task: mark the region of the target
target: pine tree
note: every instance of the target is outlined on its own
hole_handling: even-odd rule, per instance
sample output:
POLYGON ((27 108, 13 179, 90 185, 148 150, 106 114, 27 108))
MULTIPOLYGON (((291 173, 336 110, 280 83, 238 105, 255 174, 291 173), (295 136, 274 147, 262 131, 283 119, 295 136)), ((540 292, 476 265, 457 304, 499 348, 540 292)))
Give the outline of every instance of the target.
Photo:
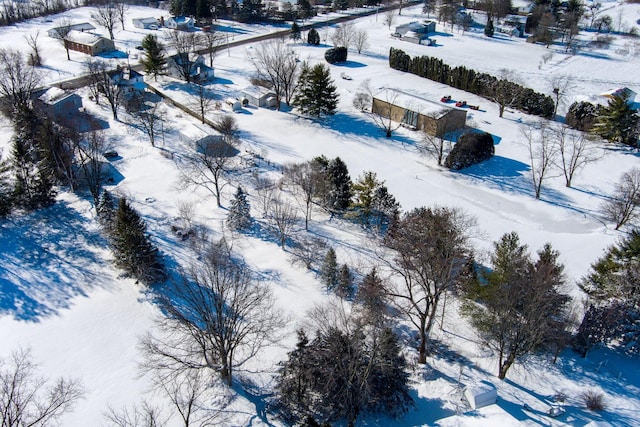
POLYGON ((146 233, 146 225, 140 216, 129 204, 125 198, 120 198, 112 235, 112 243, 116 265, 130 275, 146 285, 161 280, 164 276, 164 267, 161 263, 158 249, 152 244, 146 233))
POLYGON ((308 44, 316 46, 320 44, 320 36, 318 32, 315 28, 311 28, 308 33, 307 38, 307 40, 308 44))
POLYGON ((303 114, 307 114, 311 116, 320 117, 324 115, 334 115, 336 110, 338 101, 337 89, 331 77, 329 69, 323 64, 317 64, 311 68, 305 63, 302 68, 299 80, 299 85, 291 105, 297 108, 303 114))
POLYGON ((325 256, 320 272, 320 277, 322 282, 326 287, 328 291, 332 291, 337 287, 338 283, 338 271, 336 254, 334 248, 329 248, 325 256))
POLYGON ((337 278, 337 282, 336 293, 340 298, 347 299, 351 299, 353 295, 354 291, 353 282, 353 275, 348 265, 347 264, 343 264, 338 271, 337 278))
POLYGON ((98 202, 96 209, 98 220, 109 236, 111 233, 115 225, 116 212, 115 207, 115 202, 112 194, 108 190, 103 190, 98 202))
POLYGON ((327 168, 327 176, 330 182, 330 186, 327 203, 328 208, 332 211, 343 211, 347 209, 351 202, 352 194, 351 181, 346 164, 338 157, 330 161, 327 168))
POLYGON ((364 309, 366 317, 369 319, 371 324, 376 325, 380 324, 386 312, 385 297, 385 293, 382 281, 374 267, 370 272, 365 275, 358 287, 356 295, 356 300, 364 309))
POLYGON ((49 206, 55 203, 55 192, 53 180, 53 171, 49 169, 47 163, 42 157, 33 139, 33 135, 31 129, 27 128, 28 124, 23 124, 26 126, 17 129, 12 148, 12 169, 14 173, 14 189, 12 197, 15 204, 27 209, 36 209, 49 206))
POLYGON ((493 37, 494 35, 494 27, 493 20, 491 19, 489 19, 484 29, 484 35, 488 37, 493 37))
POLYGON ((291 27, 291 38, 296 42, 300 40, 301 38, 301 30, 299 25, 295 22, 294 21, 291 27))
POLYGON ((10 175, 10 165, 0 157, 0 218, 5 216, 9 214, 13 206, 13 186, 11 182, 10 175))
POLYGON ((636 111, 634 111, 624 97, 619 96, 615 96, 603 110, 593 128, 593 132, 610 142, 618 142, 630 146, 637 147, 640 130, 640 117, 636 111))
POLYGON ((148 33, 143 39, 141 44, 145 51, 145 55, 140 62, 144 65, 146 74, 152 74, 157 81, 157 76, 163 72, 164 65, 167 63, 163 52, 164 48, 161 42, 159 42, 156 36, 148 33))
POLYGON ((250 206, 246 194, 243 189, 239 185, 231 203, 227 217, 227 225, 234 230, 242 230, 248 228, 251 222, 250 206))

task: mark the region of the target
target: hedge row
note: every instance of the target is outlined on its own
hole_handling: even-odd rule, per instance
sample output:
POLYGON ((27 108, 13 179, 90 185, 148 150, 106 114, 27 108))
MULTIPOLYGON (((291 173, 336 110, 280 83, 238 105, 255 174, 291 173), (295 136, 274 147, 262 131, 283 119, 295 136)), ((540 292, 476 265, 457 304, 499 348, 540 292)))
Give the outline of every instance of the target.
MULTIPOLYGON (((427 56, 411 57, 402 50, 391 48, 389 56, 389 64, 391 68, 410 73, 435 81, 487 98, 491 98, 496 84, 500 79, 485 73, 481 73, 463 66, 453 67, 445 63, 440 59, 427 56)), ((527 113, 548 118, 552 118, 554 111, 554 100, 549 96, 538 93, 529 88, 521 86, 516 83, 508 82, 520 93, 512 107, 527 113)))

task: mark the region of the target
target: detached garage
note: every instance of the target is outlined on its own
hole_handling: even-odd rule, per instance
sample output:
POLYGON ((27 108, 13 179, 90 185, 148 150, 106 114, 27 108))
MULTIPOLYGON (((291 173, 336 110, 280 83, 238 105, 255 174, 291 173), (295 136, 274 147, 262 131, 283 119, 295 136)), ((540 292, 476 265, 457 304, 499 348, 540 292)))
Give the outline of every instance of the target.
POLYGON ((497 400, 497 389, 493 384, 487 381, 480 381, 482 382, 465 387, 464 394, 472 409, 476 409, 495 404, 497 400))

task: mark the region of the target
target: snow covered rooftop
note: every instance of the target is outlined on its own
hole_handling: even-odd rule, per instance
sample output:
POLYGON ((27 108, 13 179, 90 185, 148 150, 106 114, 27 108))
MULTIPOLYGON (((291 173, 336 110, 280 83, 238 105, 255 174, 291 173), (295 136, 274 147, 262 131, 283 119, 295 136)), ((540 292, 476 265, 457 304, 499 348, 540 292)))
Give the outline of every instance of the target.
POLYGON ((390 103, 424 115, 428 115, 437 118, 441 117, 450 111, 454 109, 454 108, 433 100, 427 99, 417 94, 413 94, 406 91, 394 88, 384 88, 374 95, 375 98, 381 101, 390 103))
POLYGON ((103 37, 93 34, 75 30, 71 30, 68 34, 66 38, 67 40, 78 43, 86 45, 93 45, 99 42, 103 37))

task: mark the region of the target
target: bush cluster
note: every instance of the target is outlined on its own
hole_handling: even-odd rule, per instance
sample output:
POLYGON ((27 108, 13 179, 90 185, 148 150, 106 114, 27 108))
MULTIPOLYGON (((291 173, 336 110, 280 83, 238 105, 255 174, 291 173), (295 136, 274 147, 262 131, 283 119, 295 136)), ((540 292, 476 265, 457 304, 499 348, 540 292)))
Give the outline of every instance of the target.
POLYGON ((325 53, 325 59, 328 63, 333 64, 347 61, 348 52, 346 47, 336 47, 328 49, 325 53))
POLYGON ((491 134, 487 133, 475 133, 471 132, 462 135, 445 160, 445 167, 454 170, 459 170, 489 159, 494 155, 494 143, 491 134))
MULTIPOLYGON (((394 69, 407 72, 481 96, 489 98, 493 95, 496 84, 500 79, 494 76, 461 66, 453 67, 445 63, 440 59, 427 56, 411 57, 402 50, 391 48, 389 56, 389 66, 394 69)), ((554 100, 549 96, 538 93, 529 88, 521 86, 516 83, 510 82, 519 94, 513 107, 526 113, 548 118, 554 117, 554 100)))

